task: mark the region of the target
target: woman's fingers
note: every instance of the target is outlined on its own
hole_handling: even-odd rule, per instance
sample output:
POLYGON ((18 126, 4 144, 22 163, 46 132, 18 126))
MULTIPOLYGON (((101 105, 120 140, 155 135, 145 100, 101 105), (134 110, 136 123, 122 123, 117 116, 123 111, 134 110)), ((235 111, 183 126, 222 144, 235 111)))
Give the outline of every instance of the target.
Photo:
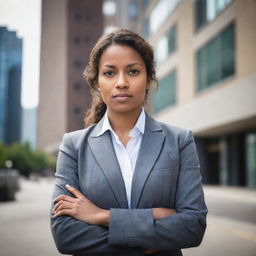
POLYGON ((76 197, 74 198, 64 194, 61 195, 55 198, 53 201, 55 203, 60 202, 58 201, 62 200, 70 202, 74 202, 74 199, 77 198, 85 197, 84 196, 80 191, 73 187, 67 184, 66 186, 67 190, 75 196, 76 197))
POLYGON ((63 194, 54 199, 55 205, 52 212, 55 217, 66 215, 72 216, 77 219, 93 225, 103 225, 108 226, 109 218, 109 212, 98 207, 92 202, 88 199, 78 190, 72 186, 66 185, 67 191, 71 193, 74 197, 63 194))
POLYGON ((53 202, 56 203, 60 201, 61 200, 71 202, 75 201, 74 200, 74 198, 64 194, 63 194, 59 196, 54 199, 53 202))
POLYGON ((83 197, 85 196, 80 192, 80 191, 73 187, 67 184, 66 187, 69 192, 73 194, 76 198, 83 197))
POLYGON ((73 216, 73 212, 72 209, 62 209, 60 210, 54 214, 54 217, 57 217, 65 215, 73 216))
POLYGON ((81 203, 82 205, 86 202, 89 202, 89 200, 79 191, 75 188, 69 185, 66 185, 67 190, 73 195, 74 195, 74 197, 64 194, 61 195, 57 197, 53 200, 53 203, 55 203, 55 205, 52 211, 53 214, 57 217, 57 216, 68 215, 75 217, 75 213, 76 215, 78 211, 79 213, 79 208, 81 208, 81 203))
POLYGON ((53 211, 51 212, 54 213, 55 213, 59 211, 60 210, 65 209, 69 209, 73 208, 73 203, 71 202, 60 200, 54 207, 53 211))

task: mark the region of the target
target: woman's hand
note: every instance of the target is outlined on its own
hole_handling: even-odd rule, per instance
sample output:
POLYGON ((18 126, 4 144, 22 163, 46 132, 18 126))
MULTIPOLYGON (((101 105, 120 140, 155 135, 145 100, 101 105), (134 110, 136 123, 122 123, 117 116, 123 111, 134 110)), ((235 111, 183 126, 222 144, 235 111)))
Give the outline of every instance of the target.
POLYGON ((54 199, 53 203, 56 203, 52 212, 56 217, 59 216, 68 215, 92 225, 98 225, 109 226, 109 210, 102 209, 98 207, 84 196, 80 191, 73 187, 66 185, 67 190, 75 196, 71 197, 67 195, 61 195, 54 199))

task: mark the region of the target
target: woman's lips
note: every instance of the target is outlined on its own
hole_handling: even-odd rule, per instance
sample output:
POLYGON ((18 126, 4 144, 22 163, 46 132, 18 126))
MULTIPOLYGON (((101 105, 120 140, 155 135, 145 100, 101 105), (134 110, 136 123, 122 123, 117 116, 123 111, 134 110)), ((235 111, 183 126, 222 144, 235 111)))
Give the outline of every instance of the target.
POLYGON ((119 101, 123 101, 127 100, 127 99, 132 97, 132 95, 128 94, 117 94, 113 96, 113 98, 119 101))

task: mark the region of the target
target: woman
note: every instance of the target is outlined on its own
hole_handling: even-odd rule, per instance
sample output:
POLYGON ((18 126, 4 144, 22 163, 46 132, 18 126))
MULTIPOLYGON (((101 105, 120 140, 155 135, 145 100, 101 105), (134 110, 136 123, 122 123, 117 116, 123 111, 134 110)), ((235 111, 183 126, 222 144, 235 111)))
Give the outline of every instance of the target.
POLYGON ((93 101, 91 108, 87 113, 85 120, 89 128, 65 134, 59 152, 57 164, 56 181, 53 198, 51 222, 53 235, 57 248, 61 253, 77 255, 182 255, 181 249, 200 245, 205 230, 207 209, 204 200, 198 159, 193 137, 190 131, 158 122, 153 119, 145 112, 143 107, 150 88, 155 79, 154 55, 151 47, 146 41, 136 34, 130 31, 122 29, 101 37, 92 50, 89 63, 85 71, 85 75, 91 90, 93 101))

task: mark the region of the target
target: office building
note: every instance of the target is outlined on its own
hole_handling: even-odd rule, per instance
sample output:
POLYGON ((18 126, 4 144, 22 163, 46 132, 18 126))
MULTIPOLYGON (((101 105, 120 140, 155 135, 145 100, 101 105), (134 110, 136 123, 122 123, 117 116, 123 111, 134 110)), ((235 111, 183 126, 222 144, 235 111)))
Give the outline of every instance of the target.
POLYGON ((91 48, 103 31, 102 0, 58 0, 54 1, 46 0, 42 2, 42 20, 41 43, 40 83, 38 117, 38 147, 44 149, 51 153, 57 152, 60 143, 65 132, 84 128, 83 120, 84 112, 88 107, 90 103, 90 96, 89 89, 84 79, 82 74, 85 67, 88 62, 89 53, 91 48))
POLYGON ((18 38, 15 31, 10 31, 5 27, 0 27, 0 142, 7 144, 10 144, 14 142, 19 142, 21 139, 21 76, 22 54, 22 39, 18 38))
POLYGON ((191 129, 195 135, 199 153, 202 173, 204 182, 208 184, 215 184, 239 186, 256 187, 256 53, 255 49, 256 41, 256 2, 248 0, 221 0, 217 1, 207 0, 158 0, 154 1, 145 1, 138 15, 140 19, 137 29, 138 32, 145 36, 154 47, 157 61, 157 75, 159 82, 159 87, 152 100, 153 113, 158 120, 174 125, 185 127, 191 129))

